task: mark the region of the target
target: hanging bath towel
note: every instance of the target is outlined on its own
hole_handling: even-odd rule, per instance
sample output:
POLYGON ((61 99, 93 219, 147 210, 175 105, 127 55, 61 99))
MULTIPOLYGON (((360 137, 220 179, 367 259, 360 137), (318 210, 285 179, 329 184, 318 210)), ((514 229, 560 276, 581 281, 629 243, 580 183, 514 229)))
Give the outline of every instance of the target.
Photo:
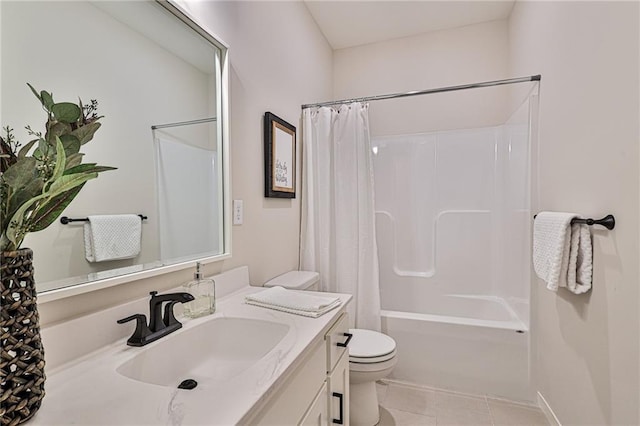
POLYGON ((112 260, 127 259, 136 257, 140 253, 141 247, 141 217, 134 214, 125 214, 123 215, 96 215, 88 216, 89 221, 84 226, 85 257, 90 262, 99 262, 112 260))
POLYGON ((593 256, 591 235, 588 225, 582 224, 571 225, 571 220, 580 216, 574 213, 554 212, 541 212, 536 217, 534 221, 533 250, 533 259, 534 269, 538 277, 546 281, 548 290, 556 291, 560 287, 565 287, 570 291, 576 294, 581 294, 590 290, 592 283, 593 256))

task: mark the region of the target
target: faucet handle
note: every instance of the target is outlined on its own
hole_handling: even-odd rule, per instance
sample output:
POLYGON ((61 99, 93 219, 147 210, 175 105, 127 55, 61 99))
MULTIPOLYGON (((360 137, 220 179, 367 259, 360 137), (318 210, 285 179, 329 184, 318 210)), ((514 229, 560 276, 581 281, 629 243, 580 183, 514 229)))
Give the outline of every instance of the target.
POLYGON ((132 320, 136 320, 136 328, 134 332, 131 337, 127 340, 127 344, 131 346, 142 346, 144 338, 150 335, 151 331, 147 325, 147 320, 145 314, 135 314, 128 317, 118 320, 117 321, 118 324, 123 324, 132 320))

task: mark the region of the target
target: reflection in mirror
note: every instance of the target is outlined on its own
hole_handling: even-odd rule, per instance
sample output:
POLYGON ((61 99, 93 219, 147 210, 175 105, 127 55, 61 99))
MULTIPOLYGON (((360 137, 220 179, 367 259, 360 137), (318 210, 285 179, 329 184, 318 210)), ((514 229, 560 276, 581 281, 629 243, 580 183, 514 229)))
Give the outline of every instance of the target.
POLYGON ((159 214, 160 246, 160 259, 165 262, 176 262, 207 254, 214 255, 220 252, 220 238, 222 232, 220 216, 218 182, 217 176, 219 167, 215 142, 216 118, 211 118, 193 121, 153 126, 156 155, 156 162, 159 214))
POLYGON ((26 83, 52 92, 57 99, 97 99, 103 126, 92 142, 84 147, 84 161, 111 165, 118 169, 88 183, 62 214, 72 218, 85 218, 91 215, 140 214, 148 217, 142 223, 141 252, 133 259, 90 262, 85 258, 84 222, 55 223, 45 230, 29 234, 22 246, 33 249, 36 281, 39 292, 150 269, 179 262, 225 254, 223 199, 223 152, 220 88, 222 50, 157 2, 76 2, 46 1, 40 2, 2 1, 1 6, 1 122, 14 128, 17 139, 24 143, 30 140, 23 126, 42 127, 42 111, 26 83))

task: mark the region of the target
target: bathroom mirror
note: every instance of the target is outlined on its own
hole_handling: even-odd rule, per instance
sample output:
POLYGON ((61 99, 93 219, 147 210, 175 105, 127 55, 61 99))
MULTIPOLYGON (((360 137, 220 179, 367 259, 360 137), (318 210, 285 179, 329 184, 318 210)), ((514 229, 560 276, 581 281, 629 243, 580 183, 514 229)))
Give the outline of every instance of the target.
POLYGON ((0 3, 1 33, 1 91, 0 120, 3 126, 11 126, 17 139, 24 144, 31 139, 24 127, 28 125, 40 132, 47 116, 26 84, 51 92, 56 102, 97 99, 102 125, 91 142, 83 146, 84 162, 94 162, 118 168, 88 182, 62 215, 82 219, 90 215, 143 214, 140 254, 131 259, 90 262, 85 258, 84 221, 63 224, 58 220, 45 230, 28 234, 22 246, 32 248, 38 293, 43 296, 80 287, 83 292, 190 266, 197 260, 207 262, 230 256, 227 124, 227 47, 207 30, 192 20, 176 3, 163 1, 109 2, 41 1, 4 1, 0 3))

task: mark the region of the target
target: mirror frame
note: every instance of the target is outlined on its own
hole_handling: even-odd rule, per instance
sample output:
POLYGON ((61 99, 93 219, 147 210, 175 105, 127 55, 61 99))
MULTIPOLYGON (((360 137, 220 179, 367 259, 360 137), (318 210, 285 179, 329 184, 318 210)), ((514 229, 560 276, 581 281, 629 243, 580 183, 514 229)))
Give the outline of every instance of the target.
POLYGON ((89 282, 62 288, 45 291, 37 294, 38 303, 44 303, 82 294, 177 271, 195 267, 196 262, 206 264, 220 261, 231 258, 232 248, 230 161, 229 142, 229 62, 228 45, 225 43, 204 25, 178 4, 177 0, 153 0, 158 4, 211 43, 220 50, 220 93, 218 109, 219 134, 221 138, 222 157, 223 223, 223 252, 218 255, 210 256, 158 267, 151 269, 89 282))

